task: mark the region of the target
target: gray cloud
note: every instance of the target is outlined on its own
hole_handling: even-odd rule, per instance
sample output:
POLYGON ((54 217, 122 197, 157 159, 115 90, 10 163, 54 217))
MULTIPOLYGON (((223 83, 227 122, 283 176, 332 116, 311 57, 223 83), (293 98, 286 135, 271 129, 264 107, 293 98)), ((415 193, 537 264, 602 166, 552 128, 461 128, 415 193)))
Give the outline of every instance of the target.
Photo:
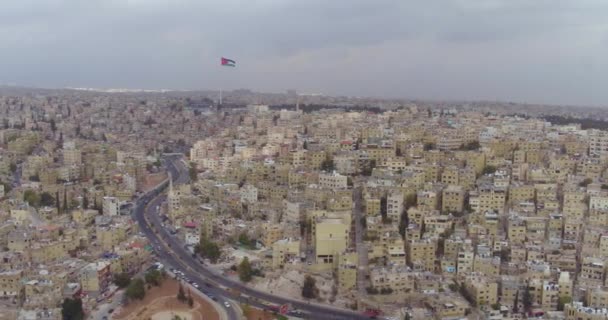
POLYGON ((279 91, 290 88, 336 94, 426 98, 483 99, 578 104, 608 105, 608 93, 598 85, 608 81, 608 63, 604 58, 608 52, 608 2, 600 0, 484 0, 407 1, 389 0, 307 0, 217 1, 181 0, 7 0, 0 11, 0 82, 52 87, 73 86, 172 88, 230 88, 245 87, 263 90, 279 91), (229 70, 218 67, 218 58, 223 55, 236 59, 239 67, 229 70))

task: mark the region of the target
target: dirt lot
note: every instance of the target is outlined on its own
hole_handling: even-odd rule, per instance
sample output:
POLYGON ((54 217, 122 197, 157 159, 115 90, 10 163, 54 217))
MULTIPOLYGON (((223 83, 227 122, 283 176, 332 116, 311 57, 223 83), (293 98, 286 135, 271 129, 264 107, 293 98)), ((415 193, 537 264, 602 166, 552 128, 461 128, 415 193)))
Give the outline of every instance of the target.
MULTIPOLYGON (((133 301, 121 308, 116 310, 112 317, 113 319, 124 320, 156 319, 163 320, 173 314, 177 314, 182 315, 189 320, 219 320, 219 315, 213 306, 193 292, 194 305, 191 309, 186 303, 179 302, 176 297, 178 290, 178 284, 176 280, 167 278, 160 287, 153 287, 147 291, 144 300, 140 301, 133 301)), ((187 288, 185 293, 188 294, 187 288)))
POLYGON ((247 320, 272 320, 276 319, 276 316, 272 313, 256 308, 250 307, 242 307, 247 320))
POLYGON ((150 174, 146 175, 143 182, 143 186, 140 188, 145 191, 146 191, 151 189, 155 187, 161 182, 165 179, 167 178, 167 174, 164 172, 160 172, 162 173, 158 173, 150 174))

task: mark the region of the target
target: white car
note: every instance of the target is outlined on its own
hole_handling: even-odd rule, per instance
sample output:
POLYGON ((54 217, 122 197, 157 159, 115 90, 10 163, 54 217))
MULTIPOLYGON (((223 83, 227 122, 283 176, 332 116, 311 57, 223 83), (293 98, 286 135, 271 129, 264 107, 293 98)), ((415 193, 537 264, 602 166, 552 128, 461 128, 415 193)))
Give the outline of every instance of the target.
POLYGON ((230 308, 231 306, 229 302, 227 301, 225 301, 224 304, 226 308, 230 308))

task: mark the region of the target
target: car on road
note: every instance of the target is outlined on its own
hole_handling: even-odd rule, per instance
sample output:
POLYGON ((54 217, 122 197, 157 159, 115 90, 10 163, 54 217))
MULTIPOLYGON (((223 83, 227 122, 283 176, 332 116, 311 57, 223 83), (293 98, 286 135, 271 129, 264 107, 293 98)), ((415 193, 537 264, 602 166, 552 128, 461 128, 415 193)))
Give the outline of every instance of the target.
POLYGON ((196 288, 198 289, 200 286, 199 287, 198 283, 194 282, 191 284, 196 288))
POLYGON ((294 317, 298 317, 300 318, 304 316, 304 313, 302 311, 298 310, 292 310, 287 312, 287 315, 294 317))
POLYGON ((229 302, 227 300, 226 302, 225 300, 224 305, 226 308, 230 308, 231 306, 229 302))

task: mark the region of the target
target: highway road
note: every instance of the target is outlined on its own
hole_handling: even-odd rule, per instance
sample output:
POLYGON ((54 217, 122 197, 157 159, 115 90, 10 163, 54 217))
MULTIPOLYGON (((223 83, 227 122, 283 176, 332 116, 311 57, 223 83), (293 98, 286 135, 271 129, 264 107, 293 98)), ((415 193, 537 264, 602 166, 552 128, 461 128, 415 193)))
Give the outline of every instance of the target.
MULTIPOLYGON (((157 196, 149 193, 137 201, 134 210, 134 217, 140 226, 141 230, 157 250, 158 259, 166 265, 171 266, 184 272, 188 278, 200 284, 202 289, 218 297, 220 301, 228 299, 235 300, 255 306, 262 306, 264 302, 276 305, 290 304, 292 308, 303 311, 308 319, 332 319, 337 320, 356 319, 369 319, 367 316, 348 310, 320 304, 303 301, 275 295, 253 289, 240 282, 226 277, 204 266, 186 250, 181 242, 162 227, 161 218, 156 210, 156 206, 162 203, 164 196, 157 196), (234 291, 240 293, 235 295, 234 291)), ((189 182, 188 169, 178 156, 166 157, 165 165, 174 178, 174 185, 189 182)), ((227 308, 229 319, 238 319, 236 312, 231 308, 227 308)))

